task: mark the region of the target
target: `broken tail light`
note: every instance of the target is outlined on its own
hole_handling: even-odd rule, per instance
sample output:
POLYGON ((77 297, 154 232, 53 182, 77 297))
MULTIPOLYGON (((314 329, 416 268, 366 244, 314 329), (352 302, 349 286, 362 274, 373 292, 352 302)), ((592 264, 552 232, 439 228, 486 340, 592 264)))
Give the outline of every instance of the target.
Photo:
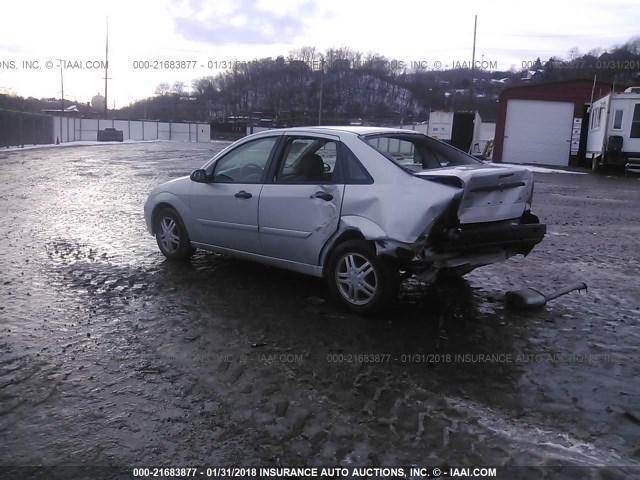
POLYGON ((531 185, 531 190, 530 190, 528 198, 525 204, 525 211, 527 211, 531 209, 532 205, 534 189, 534 183, 532 180, 531 185))

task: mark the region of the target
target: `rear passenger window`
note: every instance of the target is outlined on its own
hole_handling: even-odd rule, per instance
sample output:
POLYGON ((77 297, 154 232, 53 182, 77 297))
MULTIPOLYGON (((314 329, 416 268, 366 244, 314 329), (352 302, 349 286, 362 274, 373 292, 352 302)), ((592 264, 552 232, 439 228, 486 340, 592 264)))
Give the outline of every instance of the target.
POLYGON ((341 163, 343 171, 344 181, 345 184, 373 184, 373 179, 357 158, 346 145, 341 144, 341 157, 343 160, 341 163))
POLYGON ((276 173, 276 183, 314 183, 318 184, 334 182, 338 153, 337 142, 328 139, 311 137, 294 137, 287 140, 281 160, 276 173))

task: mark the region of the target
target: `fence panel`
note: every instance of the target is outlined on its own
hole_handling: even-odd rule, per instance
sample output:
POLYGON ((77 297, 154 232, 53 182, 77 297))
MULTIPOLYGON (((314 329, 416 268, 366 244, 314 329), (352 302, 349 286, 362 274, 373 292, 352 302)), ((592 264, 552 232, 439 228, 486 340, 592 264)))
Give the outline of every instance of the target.
POLYGON ((5 110, 0 109, 0 147, 20 146, 29 145, 49 144, 54 142, 53 135, 52 116, 5 110))

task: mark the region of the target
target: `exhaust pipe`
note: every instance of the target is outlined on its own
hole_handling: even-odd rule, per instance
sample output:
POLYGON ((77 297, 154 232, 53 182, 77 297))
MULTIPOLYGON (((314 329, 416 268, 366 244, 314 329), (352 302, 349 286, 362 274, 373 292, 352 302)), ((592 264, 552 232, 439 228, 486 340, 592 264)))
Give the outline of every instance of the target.
POLYGON ((583 282, 579 282, 558 290, 548 295, 545 295, 537 290, 530 288, 514 291, 510 291, 505 294, 507 306, 518 309, 527 309, 541 307, 545 306, 547 302, 569 293, 575 290, 579 291, 583 290, 587 291, 587 285, 583 282))

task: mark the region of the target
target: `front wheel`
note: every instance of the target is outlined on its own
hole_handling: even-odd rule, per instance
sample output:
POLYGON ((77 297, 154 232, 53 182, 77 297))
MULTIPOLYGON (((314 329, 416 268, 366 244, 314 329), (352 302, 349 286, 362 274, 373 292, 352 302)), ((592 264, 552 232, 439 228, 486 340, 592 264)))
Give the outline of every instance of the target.
POLYGON ((172 208, 165 207, 161 210, 156 217, 155 228, 155 235, 158 246, 163 255, 168 259, 173 260, 186 260, 190 258, 193 252, 187 231, 178 213, 172 208))
POLYGON ((335 298, 353 312, 364 315, 374 314, 384 309, 396 295, 399 282, 398 268, 389 260, 376 255, 375 251, 368 243, 358 240, 344 242, 336 248, 329 259, 326 275, 330 291, 335 298))

